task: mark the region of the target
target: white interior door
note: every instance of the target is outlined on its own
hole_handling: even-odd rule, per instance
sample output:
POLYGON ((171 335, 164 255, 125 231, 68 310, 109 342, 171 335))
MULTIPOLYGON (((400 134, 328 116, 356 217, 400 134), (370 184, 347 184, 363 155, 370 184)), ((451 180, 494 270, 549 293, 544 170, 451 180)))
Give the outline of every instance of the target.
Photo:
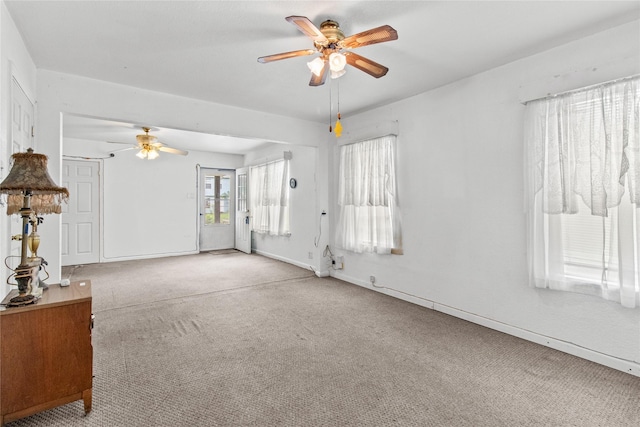
POLYGON ((235 221, 235 172, 231 170, 200 168, 200 210, 199 214, 200 220, 200 231, 199 235, 200 251, 234 249, 235 221))
POLYGON ((249 207, 249 168, 241 168, 236 170, 236 180, 237 206, 235 230, 235 247, 236 249, 249 254, 251 253, 251 219, 249 207))
POLYGON ((13 153, 26 151, 27 148, 32 147, 33 129, 34 106, 15 79, 12 82, 12 90, 11 94, 12 98, 12 149, 13 153))
POLYGON ((81 161, 63 160, 62 175, 63 186, 69 189, 70 195, 68 204, 63 204, 61 242, 61 262, 62 266, 95 263, 100 262, 99 251, 99 218, 99 188, 99 163, 91 161, 81 161))
MULTIPOLYGON (((11 96, 12 105, 11 110, 12 117, 11 122, 11 149, 12 153, 24 152, 29 148, 33 148, 33 129, 34 105, 28 97, 15 79, 12 79, 11 96)), ((20 215, 12 215, 10 221, 11 235, 22 234, 22 220, 20 215)), ((11 254, 19 261, 21 250, 21 241, 13 241, 11 247, 11 254)))

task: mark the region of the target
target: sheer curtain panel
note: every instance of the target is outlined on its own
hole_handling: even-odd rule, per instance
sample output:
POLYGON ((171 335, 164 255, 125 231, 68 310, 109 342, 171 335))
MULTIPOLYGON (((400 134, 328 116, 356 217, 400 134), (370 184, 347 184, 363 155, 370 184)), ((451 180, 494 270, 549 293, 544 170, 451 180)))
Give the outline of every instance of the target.
POLYGON ((640 287, 638 274, 640 238, 639 222, 640 182, 640 78, 637 76, 553 97, 527 103, 525 114, 525 134, 527 155, 529 264, 530 281, 532 286, 594 294, 620 303, 626 307, 638 307, 640 303, 640 287))
POLYGON ((250 184, 249 192, 251 211, 253 219, 252 230, 258 233, 273 235, 290 235, 289 218, 289 160, 279 160, 265 164, 251 167, 249 176, 250 184))
POLYGON ((338 204, 340 209, 336 235, 337 245, 345 249, 356 252, 371 252, 380 254, 401 253, 401 237, 397 197, 395 163, 395 136, 391 135, 383 137, 343 146, 340 149, 338 204))

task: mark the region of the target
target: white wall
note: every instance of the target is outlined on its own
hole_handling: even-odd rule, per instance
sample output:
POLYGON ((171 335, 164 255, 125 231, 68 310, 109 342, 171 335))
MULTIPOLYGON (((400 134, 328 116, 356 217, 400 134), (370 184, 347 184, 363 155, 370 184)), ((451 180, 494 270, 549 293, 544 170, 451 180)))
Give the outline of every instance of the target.
POLYGON ((236 155, 190 151, 186 157, 163 154, 153 161, 142 161, 135 156, 135 151, 120 153, 110 159, 107 154, 114 149, 112 144, 65 138, 63 152, 67 156, 108 157, 100 160, 102 194, 101 203, 101 237, 101 262, 196 253, 198 249, 198 211, 197 166, 234 169, 243 166, 243 155, 236 155))
MULTIPOLYGON (((379 284, 395 289, 384 292, 576 354, 637 374, 640 370, 640 312, 589 296, 533 289, 527 286, 525 222, 523 192, 522 101, 540 96, 640 72, 639 23, 634 22, 429 92, 358 116, 342 118, 345 130, 372 127, 383 121, 398 120, 400 132, 398 142, 399 195, 404 229, 404 256, 353 255, 345 252, 345 270, 335 275, 366 287, 370 275, 375 275, 379 284)), ((1 86, 0 158, 7 164, 9 59, 30 93, 38 95, 36 149, 50 156, 49 167, 53 178, 59 183, 62 145, 61 124, 63 112, 165 127, 280 141, 295 145, 303 144, 318 147, 315 156, 315 201, 310 223, 326 208, 330 224, 337 218, 335 200, 335 139, 326 133, 326 125, 209 103, 39 69, 36 88, 35 68, 3 3, 0 10, 1 86), (326 185, 327 173, 331 186, 326 185)), ((41 250, 49 262, 53 281, 60 278, 60 230, 47 222, 41 250)), ((285 247, 263 243, 261 247, 277 255, 304 262, 292 254, 308 255, 309 239, 308 235, 285 247)), ((322 236, 320 247, 333 240, 330 231, 322 236)), ((318 270, 323 264, 315 252, 318 270)), ((307 183, 302 178, 299 190, 307 183)))
MULTIPOLYGON (((304 268, 309 268, 318 272, 324 268, 321 262, 321 254, 324 246, 316 245, 319 236, 320 214, 322 210, 318 203, 318 195, 319 187, 326 186, 327 179, 326 174, 321 173, 319 181, 316 178, 318 149, 313 147, 286 145, 278 145, 250 153, 245 156, 245 166, 256 165, 277 159, 283 158, 283 151, 291 151, 292 157, 290 164, 290 176, 297 179, 297 187, 290 190, 290 218, 291 236, 275 236, 253 233, 252 240, 252 248, 257 253, 289 262, 304 268)), ((328 223, 323 221, 324 233, 328 233, 328 223)))
MULTIPOLYGON (((11 140, 11 85, 12 77, 16 79, 24 91, 31 100, 35 102, 36 86, 36 67, 6 7, 5 3, 1 1, 0 8, 0 139, 0 182, 6 177, 10 168, 11 140)), ((18 216, 6 217, 6 206, 0 204, 0 297, 4 297, 9 290, 6 279, 10 273, 4 263, 5 258, 10 252, 10 245, 19 243, 10 241, 10 221, 19 221, 18 216)))
MULTIPOLYGON (((61 124, 65 113, 84 115, 126 122, 147 124, 154 126, 282 142, 295 146, 303 143, 309 146, 318 146, 324 125, 316 123, 191 99, 45 70, 38 70, 38 124, 40 131, 36 136, 39 149, 50 157, 49 168, 51 176, 59 183, 62 148, 61 124)), ((132 164, 133 160, 105 160, 105 168, 121 164, 105 185, 105 203, 110 205, 105 214, 105 235, 119 230, 132 234, 122 239, 112 239, 110 243, 105 242, 104 254, 110 259, 142 257, 174 250, 178 252, 187 251, 195 240, 193 233, 195 222, 173 225, 174 214, 184 220, 193 213, 193 200, 187 197, 189 189, 178 190, 184 186, 192 186, 194 182, 195 164, 190 155, 182 159, 165 156, 147 164, 166 165, 162 172, 139 162, 132 164), (163 179, 179 202, 157 220, 146 218, 146 224, 126 213, 127 206, 136 205, 139 211, 157 211, 155 202, 158 198, 137 191, 135 186, 141 186, 153 179, 163 179), (122 189, 126 182, 134 187, 130 192, 118 194, 108 186, 113 184, 122 189), (148 237, 151 229, 153 234, 150 239, 157 249, 152 249, 141 241, 142 234, 148 237), (170 239, 162 238, 165 233, 176 239, 176 248, 169 248, 170 239), (143 200, 136 200, 136 193, 145 195, 143 200), (176 174, 175 165, 184 173, 176 174), (173 224, 170 230, 164 229, 169 223, 173 224)), ((50 221, 48 227, 42 230, 43 241, 40 252, 46 254, 53 282, 60 279, 60 227, 52 227, 50 221)), ((293 252, 306 255, 306 245, 302 248, 294 248, 293 252)), ((207 162, 206 166, 225 167, 221 164, 214 165, 207 162)))
MULTIPOLYGON (((398 156, 399 200, 403 223, 404 256, 357 255, 333 249, 345 257, 345 268, 333 275, 370 288, 369 275, 375 275, 379 285, 389 287, 384 292, 525 338, 640 375, 640 310, 623 308, 618 304, 590 296, 529 288, 527 281, 526 246, 526 219, 524 211, 523 118, 523 101, 553 93, 640 73, 640 23, 636 21, 387 106, 343 120, 346 128, 363 128, 387 120, 399 121, 398 156)), ((330 185, 335 194, 335 170, 330 185)))

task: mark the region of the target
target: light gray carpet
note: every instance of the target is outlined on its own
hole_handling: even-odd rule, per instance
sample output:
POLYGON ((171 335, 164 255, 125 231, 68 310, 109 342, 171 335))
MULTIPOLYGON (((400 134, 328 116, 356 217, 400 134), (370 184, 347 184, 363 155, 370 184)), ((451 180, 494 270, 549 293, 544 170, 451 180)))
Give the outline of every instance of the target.
POLYGON ((64 269, 73 280, 92 279, 96 321, 93 335, 95 372, 93 411, 85 418, 80 401, 8 424, 15 426, 636 426, 640 425, 640 379, 608 368, 334 279, 315 277, 312 272, 260 256, 232 252, 93 265, 64 269))

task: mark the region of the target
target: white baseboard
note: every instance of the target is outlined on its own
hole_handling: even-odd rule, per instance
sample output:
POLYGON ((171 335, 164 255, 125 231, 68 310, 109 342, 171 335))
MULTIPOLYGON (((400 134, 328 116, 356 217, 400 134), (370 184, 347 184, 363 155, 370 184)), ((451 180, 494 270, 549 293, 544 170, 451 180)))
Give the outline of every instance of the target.
POLYGON ((194 251, 175 252, 167 253, 153 254, 149 254, 129 256, 105 257, 101 257, 99 263, 105 263, 136 260, 149 259, 178 256, 191 255, 197 254, 200 252, 196 250, 194 251))
POLYGON ((453 316, 520 338, 594 362, 608 367, 640 377, 640 364, 614 357, 564 341, 542 335, 480 316, 443 305, 435 303, 434 309, 453 316))
POLYGON ((253 253, 270 258, 285 262, 291 264, 295 265, 301 268, 313 271, 318 277, 328 277, 330 273, 326 272, 321 272, 314 267, 314 266, 310 264, 306 264, 296 260, 281 256, 259 250, 253 250, 253 253))
POLYGON ((532 342, 582 358, 632 375, 640 377, 640 364, 608 355, 567 342, 539 334, 471 313, 433 301, 417 297, 392 289, 384 287, 378 288, 367 282, 357 279, 337 271, 332 272, 332 276, 350 283, 428 308, 498 331, 532 342))

